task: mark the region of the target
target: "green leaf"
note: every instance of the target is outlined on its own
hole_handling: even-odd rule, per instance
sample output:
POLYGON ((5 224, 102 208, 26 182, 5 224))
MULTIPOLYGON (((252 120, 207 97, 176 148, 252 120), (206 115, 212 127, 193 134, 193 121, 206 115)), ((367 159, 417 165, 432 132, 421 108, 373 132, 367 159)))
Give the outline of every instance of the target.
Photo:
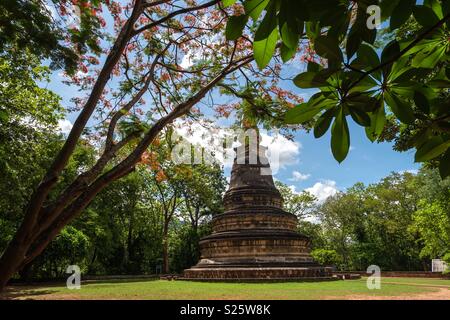
POLYGON ((339 110, 332 127, 331 132, 331 147, 334 158, 340 163, 345 159, 348 153, 350 145, 350 139, 348 125, 345 117, 343 113, 343 109, 342 106, 339 110))
MULTIPOLYGON (((377 53, 376 52, 372 47, 366 44, 361 44, 357 52, 357 61, 358 65, 362 65, 363 66, 363 70, 367 71, 380 65, 380 60, 377 53)), ((372 74, 377 80, 381 81, 381 71, 377 71, 372 73, 372 74)))
POLYGON ((246 14, 251 16, 254 21, 258 19, 262 12, 268 4, 270 0, 249 0, 244 2, 244 6, 245 12, 246 14))
POLYGON ((432 87, 437 88, 443 89, 448 88, 450 88, 450 81, 443 79, 436 79, 429 81, 427 84, 432 87))
POLYGON ((320 24, 317 22, 311 22, 309 21, 305 23, 306 35, 307 33, 308 38, 313 39, 315 39, 320 33, 320 24))
POLYGON ((380 1, 381 15, 382 21, 384 21, 391 17, 393 11, 398 4, 399 2, 399 0, 382 0, 380 1))
POLYGON ((450 1, 443 1, 441 5, 442 7, 443 15, 445 15, 450 14, 450 1))
POLYGON ((290 48, 296 49, 298 45, 299 38, 299 34, 291 29, 288 25, 287 23, 284 23, 280 29, 280 32, 281 38, 284 44, 290 48))
POLYGON ((285 118, 285 122, 288 124, 300 124, 310 120, 323 109, 320 107, 315 107, 311 108, 311 106, 307 103, 303 103, 298 105, 286 112, 285 118))
POLYGON ((362 38, 360 34, 356 31, 355 30, 356 26, 354 25, 351 29, 347 38, 346 45, 346 50, 347 58, 349 59, 356 53, 362 42, 362 38))
POLYGON ((365 112, 357 108, 351 107, 349 105, 349 111, 352 118, 356 123, 364 127, 367 127, 371 125, 371 120, 368 114, 365 112))
POLYGON ((425 113, 428 114, 430 110, 430 105, 428 100, 425 96, 425 95, 421 93, 422 92, 416 90, 414 93, 414 99, 413 97, 416 106, 425 113))
POLYGON ((450 149, 447 149, 440 162, 439 169, 440 175, 442 179, 444 179, 449 176, 450 176, 450 149))
POLYGON ((330 107, 331 105, 334 106, 337 102, 337 101, 334 95, 330 92, 317 92, 309 99, 308 104, 309 106, 314 108, 318 107, 323 109, 326 108, 330 107))
POLYGON ((237 1, 235 0, 222 0, 222 3, 224 8, 228 7, 232 5, 237 1))
POLYGON ((321 77, 318 73, 314 72, 305 72, 296 76, 293 81, 295 85, 299 87, 300 88, 315 88, 325 86, 329 85, 328 84, 325 78, 321 77))
POLYGON ((226 38, 229 40, 235 40, 242 36, 243 30, 248 20, 248 16, 246 15, 242 15, 238 16, 231 16, 228 20, 225 32, 226 38))
POLYGON ((386 103, 390 108, 397 118, 402 122, 407 124, 411 124, 414 123, 415 119, 412 108, 411 107, 408 103, 399 98, 393 93, 391 94, 390 92, 386 91, 384 93, 384 99, 386 103))
POLYGON ((315 138, 319 138, 325 134, 329 128, 331 124, 335 110, 334 109, 330 109, 321 115, 317 120, 314 127, 314 136, 315 138))
POLYGON ((363 79, 350 90, 351 93, 355 92, 360 92, 368 90, 373 88, 377 86, 378 85, 376 81, 370 76, 368 76, 363 79))
POLYGON ((8 121, 9 117, 9 115, 7 111, 5 110, 0 110, 0 124, 1 122, 6 123, 8 121))
POLYGON ((367 1, 360 1, 357 5, 361 4, 363 6, 358 7, 356 19, 351 28, 347 38, 346 48, 347 58, 350 59, 358 49, 361 43, 364 41, 370 44, 373 44, 376 38, 377 29, 367 29, 367 20, 369 16, 366 11, 367 5, 365 10, 364 8, 364 4, 367 4, 367 1))
POLYGON ((431 47, 431 51, 425 50, 418 52, 411 62, 412 66, 416 68, 427 68, 431 69, 435 67, 439 62, 444 55, 445 55, 446 48, 447 47, 444 46, 440 47, 431 47))
POLYGON ((371 124, 373 123, 373 125, 374 133, 378 136, 381 134, 384 128, 386 122, 386 118, 384 104, 382 100, 378 103, 380 103, 380 107, 373 113, 374 117, 373 118, 374 121, 372 123, 372 118, 371 120, 371 124))
POLYGON ((443 18, 443 11, 444 2, 449 2, 447 1, 442 1, 443 3, 441 4, 441 0, 425 0, 423 4, 431 8, 440 20, 441 19, 443 18))
POLYGON ((318 72, 322 69, 321 65, 320 65, 317 63, 313 61, 309 61, 307 67, 307 71, 310 72, 318 72))
POLYGON ((386 46, 382 52, 381 57, 381 62, 382 64, 387 62, 391 60, 393 58, 397 56, 400 52, 400 46, 399 44, 395 39, 388 44, 386 46))
POLYGON ((253 45, 254 57, 259 69, 262 69, 267 66, 274 54, 278 37, 278 33, 275 28, 271 33, 266 39, 258 41, 254 41, 253 45))
POLYGON ((396 29, 406 22, 410 16, 411 16, 413 7, 415 3, 415 0, 400 0, 400 1, 393 11, 390 20, 390 30, 394 30, 396 29))
POLYGON ((292 49, 288 47, 283 43, 281 46, 280 50, 280 54, 283 62, 286 62, 292 58, 293 58, 297 50, 296 49, 292 49))
POLYGON ((394 40, 387 44, 386 46, 383 50, 381 56, 381 64, 383 64, 387 63, 382 69, 384 77, 386 78, 390 71, 392 67, 392 63, 388 63, 388 62, 390 62, 397 57, 400 53, 400 46, 398 42, 394 40))
MULTIPOLYGON (((408 56, 404 56, 399 59, 393 64, 390 72, 387 78, 389 82, 393 82, 393 80, 395 80, 399 77, 406 72, 416 72, 414 71, 410 71, 410 70, 414 69, 408 66, 410 60, 408 56)), ((407 74, 406 80, 410 80, 412 76, 408 75, 407 74)))
POLYGON ((263 19, 258 28, 255 34, 254 41, 260 41, 265 39, 268 38, 273 31, 276 27, 277 23, 275 6, 274 5, 270 5, 267 10, 266 14, 263 19))
POLYGON ((314 48, 317 54, 327 59, 334 61, 341 62, 343 58, 342 53, 339 47, 339 43, 337 39, 327 36, 318 36, 314 41, 314 48))
POLYGON ((417 149, 415 156, 415 162, 422 162, 430 160, 435 158, 447 150, 450 145, 450 140, 445 140, 441 137, 433 137, 426 142, 417 149))
POLYGON ((368 66, 372 68, 376 67, 380 64, 380 60, 377 53, 376 52, 372 47, 366 44, 361 44, 357 52, 357 56, 359 60, 365 62, 368 66))
POLYGON ((426 6, 420 5, 416 5, 413 9, 414 19, 415 17, 416 21, 424 27, 430 27, 438 23, 439 19, 435 13, 432 9, 426 6))

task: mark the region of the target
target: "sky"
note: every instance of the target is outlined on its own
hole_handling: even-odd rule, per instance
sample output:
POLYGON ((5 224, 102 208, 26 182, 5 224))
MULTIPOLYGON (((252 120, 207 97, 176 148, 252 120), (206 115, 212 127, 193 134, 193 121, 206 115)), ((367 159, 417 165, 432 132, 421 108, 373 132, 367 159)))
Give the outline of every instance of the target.
MULTIPOLYGON (((366 138, 364 130, 350 119, 349 124, 351 139, 350 151, 346 159, 340 164, 332 156, 330 145, 330 131, 319 139, 315 139, 312 132, 299 131, 295 133, 294 142, 281 136, 273 137, 273 133, 262 132, 263 142, 273 154, 278 154, 279 164, 274 173, 274 178, 288 185, 297 192, 305 190, 311 192, 321 201, 339 191, 343 191, 358 182, 368 184, 377 182, 394 171, 399 172, 403 171, 416 172, 420 166, 414 162, 413 151, 402 153, 393 151, 391 143, 372 143, 366 138)), ((64 84, 61 71, 53 72, 47 87, 61 96, 63 106, 67 107, 71 105, 70 99, 79 95, 76 87, 70 87, 64 84)), ((291 81, 283 81, 283 88, 291 90, 301 96, 307 101, 314 91, 297 88, 291 81)), ((283 77, 292 77, 304 71, 305 66, 288 63, 285 67, 283 77)), ((69 132, 77 114, 67 114, 65 119, 60 122, 60 130, 64 133, 69 132)), ((192 138, 192 142, 208 145, 202 137, 201 126, 192 138)), ((180 62, 183 67, 189 67, 190 61, 188 55, 180 62)), ((230 124, 225 121, 220 121, 216 124, 224 129, 230 124)), ((230 171, 230 165, 225 165, 225 175, 229 177, 230 171)), ((211 114, 210 110, 201 109, 206 115, 211 114)), ((216 97, 219 101, 222 97, 216 97)))

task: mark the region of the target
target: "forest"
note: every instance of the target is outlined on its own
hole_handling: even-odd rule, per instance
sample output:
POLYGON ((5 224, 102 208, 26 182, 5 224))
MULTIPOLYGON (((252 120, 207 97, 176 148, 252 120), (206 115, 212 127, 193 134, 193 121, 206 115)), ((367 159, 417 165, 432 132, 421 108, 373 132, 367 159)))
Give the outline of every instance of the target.
POLYGON ((306 191, 297 191, 281 181, 275 182, 284 199, 284 208, 299 218, 298 231, 311 237, 314 257, 319 263, 335 266, 337 270, 363 270, 372 263, 384 270, 430 270, 430 259, 441 258, 450 263, 450 80, 449 1, 369 0, 348 1, 264 0, 161 1, 65 0, 34 1, 3 0, 0 9, 0 292, 10 279, 47 279, 64 277, 67 265, 78 264, 86 275, 179 273, 199 261, 199 238, 210 233, 211 217, 222 212, 222 197, 228 185, 221 163, 177 164, 170 156, 175 147, 172 137, 179 127, 223 120, 231 127, 258 127, 268 130, 279 130, 288 141, 294 140, 294 134, 309 133, 329 139, 331 156, 341 164, 351 151, 349 123, 362 128, 368 143, 390 143, 395 152, 414 152, 414 161, 422 165, 417 172, 393 172, 376 183, 357 183, 321 201, 306 191), (61 132, 60 125, 70 114, 73 124, 67 132, 61 132), (59 90, 52 89, 56 73, 59 77, 59 90), (298 72, 286 78, 286 68, 298 72), (381 10, 379 18, 373 6, 381 10))

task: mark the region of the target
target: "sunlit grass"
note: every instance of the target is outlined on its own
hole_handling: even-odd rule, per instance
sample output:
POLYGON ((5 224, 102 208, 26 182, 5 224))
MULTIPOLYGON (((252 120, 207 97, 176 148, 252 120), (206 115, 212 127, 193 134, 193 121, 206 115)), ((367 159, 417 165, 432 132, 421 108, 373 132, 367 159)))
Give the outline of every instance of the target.
POLYGON ((214 283, 183 281, 147 280, 130 282, 122 281, 106 281, 94 283, 84 283, 80 290, 70 290, 63 286, 47 286, 28 288, 17 287, 9 292, 10 297, 25 298, 68 299, 313 299, 340 299, 350 295, 377 296, 401 296, 436 291, 440 288, 413 285, 417 284, 450 287, 450 280, 414 278, 383 278, 380 290, 368 290, 365 279, 340 281, 312 282, 257 283, 214 283), (394 282, 402 284, 391 284, 387 282, 394 282))

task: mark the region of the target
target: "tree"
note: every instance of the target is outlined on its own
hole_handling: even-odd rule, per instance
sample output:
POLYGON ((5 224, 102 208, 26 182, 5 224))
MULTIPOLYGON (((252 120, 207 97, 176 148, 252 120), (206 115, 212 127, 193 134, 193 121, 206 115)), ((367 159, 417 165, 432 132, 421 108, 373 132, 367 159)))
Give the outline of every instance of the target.
POLYGON ((34 55, 23 51, 13 60, 8 59, 8 54, 0 54, 0 117, 0 175, 1 179, 0 190, 2 196, 0 200, 0 227, 2 236, 0 242, 0 252, 6 247, 7 243, 13 236, 16 228, 23 216, 22 210, 28 199, 30 191, 39 181, 42 175, 50 164, 52 157, 61 145, 61 137, 56 133, 58 121, 62 116, 62 112, 57 95, 50 91, 37 85, 36 81, 46 82, 49 74, 48 68, 40 66, 39 61, 34 55))
POLYGON ((417 175, 417 181, 415 187, 418 191, 420 199, 417 205, 417 210, 412 214, 413 222, 410 228, 412 232, 418 232, 422 247, 420 253, 421 257, 425 257, 430 259, 442 257, 450 251, 450 182, 449 178, 441 181, 436 171, 426 168, 422 168, 417 175))
POLYGON ((334 250, 340 257, 341 263, 338 267, 345 269, 353 269, 356 262, 353 259, 352 252, 354 240, 357 234, 357 230, 361 230, 362 218, 362 208, 356 205, 356 199, 352 194, 339 193, 334 196, 330 197, 321 205, 317 208, 314 216, 319 220, 325 239, 325 247, 320 249, 334 250))
POLYGON ((218 164, 209 165, 201 164, 196 164, 188 166, 179 166, 179 171, 182 175, 181 183, 182 193, 184 199, 183 206, 185 210, 188 213, 187 218, 195 235, 201 219, 209 215, 219 214, 223 212, 222 201, 222 196, 225 191, 226 181, 223 176, 222 169, 218 164))
POLYGON ((82 231, 78 230, 72 226, 67 226, 56 238, 33 265, 33 269, 36 269, 34 276, 38 276, 46 279, 55 278, 63 278, 66 273, 67 266, 77 264, 83 272, 86 271, 88 262, 87 259, 90 246, 89 239, 82 231))
MULTIPOLYGON (((416 130, 412 144, 416 149, 415 162, 423 162, 432 160, 439 164, 441 178, 450 175, 450 112, 448 94, 442 95, 450 86, 448 60, 450 45, 447 34, 450 17, 450 5, 448 1, 432 0, 419 1, 383 0, 367 0, 351 1, 329 0, 317 1, 297 0, 269 1, 241 0, 246 12, 229 19, 227 25, 228 39, 238 38, 250 17, 257 26, 254 33, 253 52, 259 67, 264 69, 278 49, 285 62, 295 54, 301 36, 306 34, 312 45, 307 71, 300 74, 292 81, 300 88, 314 88, 320 90, 307 101, 286 112, 286 124, 300 124, 315 120, 314 133, 316 138, 323 136, 331 126, 331 147, 334 158, 341 163, 346 158, 350 145, 350 137, 347 119, 349 115, 356 124, 365 128, 369 140, 374 141, 382 134, 386 121, 386 116, 392 114, 393 121, 415 126, 416 130), (395 31, 412 16, 419 26, 416 30, 410 30, 402 40, 395 39, 380 48, 375 47, 377 36, 375 20, 380 12, 382 21, 389 20, 389 31, 395 31)), ((238 1, 227 1, 228 6, 238 1)))
POLYGON ((14 235, 14 230, 22 217, 22 211, 27 201, 28 195, 48 166, 52 156, 59 149, 60 137, 52 132, 57 131, 57 124, 62 115, 58 96, 48 90, 37 86, 36 81, 46 82, 49 72, 48 68, 41 67, 35 56, 26 52, 16 56, 15 60, 10 60, 4 55, 0 53, 0 116, 0 175, 2 179, 0 190, 2 196, 0 201, 1 233, 6 236, 0 240, 0 252, 6 247, 5 241, 14 235))
POLYGON ((316 249, 312 251, 311 250, 311 254, 314 259, 320 264, 328 266, 333 265, 339 265, 341 262, 341 258, 337 253, 335 250, 320 249, 316 249))
POLYGON ((440 202, 428 203, 422 200, 419 204, 419 209, 413 214, 414 223, 411 229, 419 232, 421 240, 423 241, 424 245, 420 253, 422 257, 434 258, 443 257, 446 253, 450 251, 450 225, 449 208, 440 202))
POLYGON ((428 270, 430 258, 442 257, 448 250, 448 201, 448 179, 441 181, 437 170, 422 168, 416 175, 408 172, 400 173, 393 173, 378 182, 366 186, 360 183, 328 199, 313 212, 313 217, 317 218, 320 232, 312 232, 313 239, 322 240, 317 248, 336 251, 340 258, 339 268, 350 270, 363 270, 371 264, 376 264, 384 270, 428 270))
POLYGON ((402 174, 397 173, 393 173, 387 177, 383 178, 380 182, 367 187, 364 202, 364 209, 367 215, 364 225, 365 234, 364 245, 361 247, 359 255, 366 265, 370 265, 370 261, 376 261, 379 266, 385 270, 415 270, 424 268, 424 261, 419 258, 420 247, 417 234, 410 231, 409 227, 412 223, 412 214, 417 209, 417 205, 419 201, 419 196, 415 187, 415 183, 416 177, 412 174, 407 172, 402 174), (365 250, 369 253, 364 258, 365 250))
POLYGON ((52 69, 63 69, 70 74, 74 74, 79 64, 88 59, 85 55, 89 52, 99 54, 101 50, 98 43, 102 36, 100 31, 105 22, 100 15, 102 1, 51 0, 46 2, 34 0, 29 1, 21 0, 4 0, 0 5, 0 52, 10 51, 12 59, 25 50, 41 60, 49 58, 52 69), (78 27, 71 25, 75 21, 79 21, 78 27))
POLYGON ((306 191, 302 191, 301 193, 297 193, 297 192, 287 185, 279 181, 276 181, 275 184, 277 188, 280 192, 282 196, 283 200, 283 209, 288 212, 296 215, 300 219, 305 219, 309 214, 314 206, 317 199, 313 195, 306 191))
MULTIPOLYGON (((86 93, 86 97, 74 97, 75 110, 80 111, 66 140, 29 200, 22 223, 0 259, 0 290, 2 290, 11 276, 38 256, 65 226, 81 214, 99 192, 115 181, 133 171, 143 155, 164 127, 181 117, 197 117, 199 112, 194 108, 215 86, 229 78, 232 86, 240 86, 242 81, 275 98, 285 93, 276 89, 279 67, 267 70, 274 80, 270 83, 255 81, 268 74, 257 71, 251 64, 254 55, 249 51, 252 41, 246 37, 236 41, 226 41, 221 32, 227 17, 234 11, 221 7, 219 0, 205 1, 197 4, 191 1, 176 3, 172 1, 137 1, 122 6, 117 2, 109 1, 106 6, 114 22, 114 35, 104 38, 112 42, 111 47, 101 48, 106 52, 103 66, 96 71, 99 60, 87 52, 82 45, 78 50, 81 60, 78 65, 79 71, 67 80, 86 93), (95 163, 76 176, 67 187, 56 192, 58 183, 82 135, 103 144, 95 163), (119 153, 126 145, 133 145, 132 149, 111 167, 112 159, 118 160, 119 153), (192 67, 181 67, 179 62, 183 55, 192 62, 192 67), (144 98, 148 98, 148 117, 141 107, 147 103, 144 98), (243 77, 231 76, 236 71, 242 71, 243 77), (87 127, 90 120, 98 124, 87 127)), ((97 39, 79 29, 74 33, 73 42, 77 44, 77 39, 85 39, 88 46, 97 39)), ((95 4, 93 12, 99 12, 100 1, 85 2, 95 4)), ((286 108, 290 105, 289 101, 281 101, 280 106, 286 108)))

